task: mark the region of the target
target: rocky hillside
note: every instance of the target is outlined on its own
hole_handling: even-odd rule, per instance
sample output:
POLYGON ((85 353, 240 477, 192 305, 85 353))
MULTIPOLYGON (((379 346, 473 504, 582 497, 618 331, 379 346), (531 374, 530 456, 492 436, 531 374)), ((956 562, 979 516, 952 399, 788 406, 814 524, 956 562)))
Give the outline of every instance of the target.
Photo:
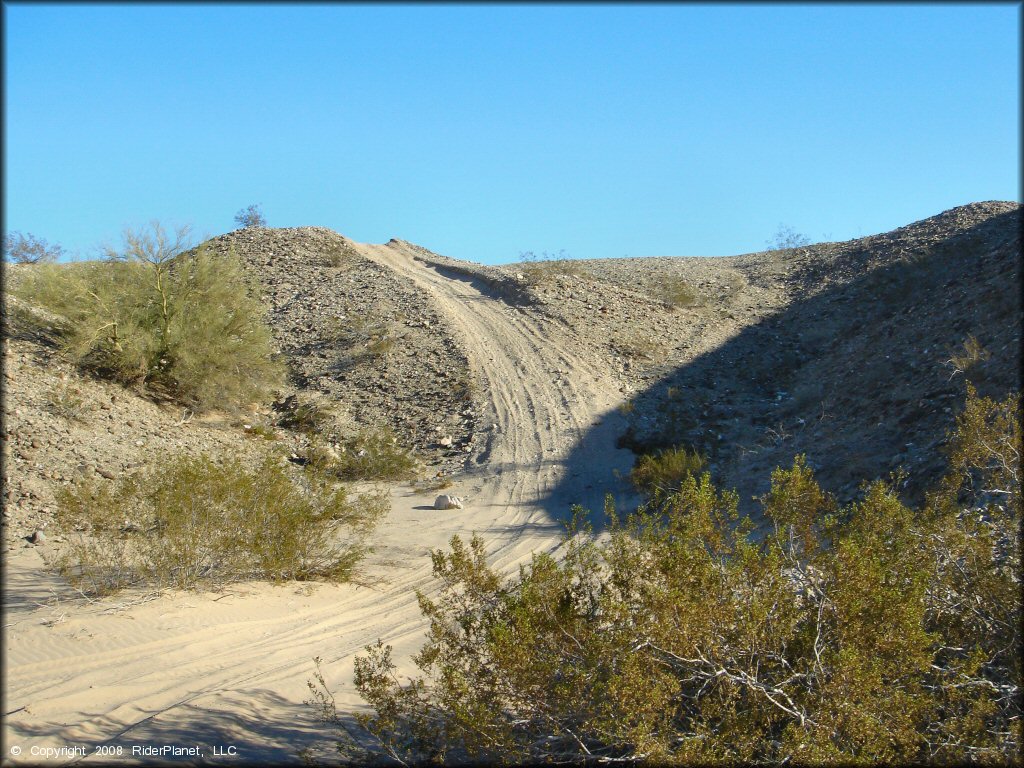
MULTIPOLYGON (((727 338, 676 347, 656 383, 637 396, 628 441, 643 448, 680 443, 709 454, 720 480, 740 489, 743 501, 765 490, 770 470, 804 452, 825 486, 848 500, 861 482, 903 468, 906 495, 915 499, 943 470, 942 447, 970 380, 982 394, 1000 398, 1021 384, 1021 207, 1010 203, 980 203, 958 208, 885 234, 851 241, 719 260, 722 271, 737 274, 735 294, 715 296, 711 304, 736 322, 727 338), (978 358, 964 373, 957 370, 974 338, 982 348, 978 358)), ((658 279, 655 269, 625 273, 622 264, 605 263, 604 275, 636 288, 658 279)), ((658 269, 700 280, 691 260, 659 260, 658 269)))
POLYGON ((343 427, 390 428, 402 443, 440 463, 473 429, 472 395, 467 377, 468 361, 452 337, 451 331, 423 294, 385 268, 360 254, 348 239, 328 229, 309 227, 288 229, 243 229, 212 239, 205 244, 218 252, 235 251, 244 261, 267 302, 275 338, 288 362, 295 394, 332 410, 343 427))
MULTIPOLYGON (((848 499, 861 481, 904 467, 907 493, 914 496, 941 471, 941 449, 969 379, 984 394, 999 396, 1020 385, 1021 206, 1010 203, 979 203, 955 209, 888 233, 846 242, 718 259, 668 258, 602 260, 484 267, 447 258, 398 240, 388 245, 447 279, 476 281, 491 299, 546 331, 537 338, 578 351, 605 371, 623 396, 619 410, 629 421, 619 440, 639 451, 680 444, 708 453, 716 478, 739 489, 744 502, 765 489, 771 468, 805 452, 824 485, 848 499), (956 369, 973 337, 983 349, 965 372, 956 369)), ((239 253, 266 302, 277 345, 288 362, 292 380, 276 404, 311 402, 332 413, 336 432, 387 427, 433 471, 456 473, 472 458, 488 396, 475 376, 469 349, 424 289, 363 246, 325 228, 239 230, 208 241, 209 248, 239 253)), ((46 528, 57 488, 83 474, 109 480, 168 450, 246 452, 254 446, 244 422, 263 423, 299 447, 300 437, 274 426, 280 415, 268 402, 243 419, 211 415, 198 419, 103 381, 83 377, 62 362, 51 343, 5 324, 4 529, 9 544, 46 528)), ((567 477, 587 474, 586 456, 570 454, 567 477)), ((570 382, 578 371, 552 369, 550 376, 570 382)))

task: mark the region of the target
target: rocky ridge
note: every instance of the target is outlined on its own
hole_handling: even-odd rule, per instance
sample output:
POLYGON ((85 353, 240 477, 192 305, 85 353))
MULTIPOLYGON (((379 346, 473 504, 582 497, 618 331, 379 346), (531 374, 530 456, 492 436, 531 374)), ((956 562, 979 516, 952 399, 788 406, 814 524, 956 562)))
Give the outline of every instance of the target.
POLYGON ((437 466, 448 469, 459 466, 475 424, 475 411, 466 358, 444 320, 421 293, 390 271, 361 255, 348 239, 326 228, 306 227, 285 229, 242 229, 210 240, 204 245, 218 252, 235 251, 243 260, 269 307, 269 318, 276 341, 290 368, 292 391, 333 410, 342 430, 354 428, 390 428, 401 442, 437 466))

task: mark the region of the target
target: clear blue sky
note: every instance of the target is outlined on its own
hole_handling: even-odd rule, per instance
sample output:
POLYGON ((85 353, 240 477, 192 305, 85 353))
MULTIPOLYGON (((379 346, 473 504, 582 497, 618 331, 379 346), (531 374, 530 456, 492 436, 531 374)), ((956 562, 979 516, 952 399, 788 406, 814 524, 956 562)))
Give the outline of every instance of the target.
POLYGON ((45 238, 85 257, 96 245, 155 218, 212 235, 232 230, 237 210, 260 202, 270 226, 324 225, 360 241, 410 240, 449 256, 488 263, 514 261, 524 251, 564 251, 577 258, 647 255, 728 255, 758 251, 783 222, 815 240, 840 240, 885 231, 979 199, 1020 200, 1020 5, 991 5, 397 5, 52 5, 5 3, 5 228, 45 238))

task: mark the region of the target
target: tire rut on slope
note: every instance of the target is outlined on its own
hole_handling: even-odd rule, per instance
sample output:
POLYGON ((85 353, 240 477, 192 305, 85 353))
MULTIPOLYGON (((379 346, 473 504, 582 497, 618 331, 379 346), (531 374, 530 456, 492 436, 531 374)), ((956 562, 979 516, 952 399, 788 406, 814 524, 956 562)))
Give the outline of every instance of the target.
POLYGON ((463 472, 480 480, 480 497, 502 508, 507 522, 565 519, 572 503, 600 502, 605 490, 623 496, 625 491, 612 476, 612 467, 627 471, 631 457, 616 448, 612 440, 595 440, 592 450, 594 477, 566 484, 563 477, 566 458, 595 424, 604 419, 621 398, 617 383, 609 377, 600 360, 573 352, 557 326, 500 299, 486 284, 472 276, 446 274, 418 259, 415 251, 397 240, 385 245, 354 245, 364 256, 392 269, 429 295, 431 304, 449 323, 466 357, 482 398, 484 440, 474 441, 476 456, 470 458, 463 472), (552 495, 556 487, 562 492, 557 499, 552 495), (475 463, 485 452, 487 457, 481 464, 475 463))

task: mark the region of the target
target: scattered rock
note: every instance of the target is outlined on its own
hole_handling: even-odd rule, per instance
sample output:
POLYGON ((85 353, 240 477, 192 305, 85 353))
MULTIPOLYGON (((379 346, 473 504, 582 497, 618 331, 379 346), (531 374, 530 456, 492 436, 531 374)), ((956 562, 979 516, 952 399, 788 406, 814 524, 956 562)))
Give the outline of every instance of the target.
POLYGON ((463 501, 460 497, 444 494, 437 496, 434 502, 434 509, 439 510, 463 509, 463 501))

